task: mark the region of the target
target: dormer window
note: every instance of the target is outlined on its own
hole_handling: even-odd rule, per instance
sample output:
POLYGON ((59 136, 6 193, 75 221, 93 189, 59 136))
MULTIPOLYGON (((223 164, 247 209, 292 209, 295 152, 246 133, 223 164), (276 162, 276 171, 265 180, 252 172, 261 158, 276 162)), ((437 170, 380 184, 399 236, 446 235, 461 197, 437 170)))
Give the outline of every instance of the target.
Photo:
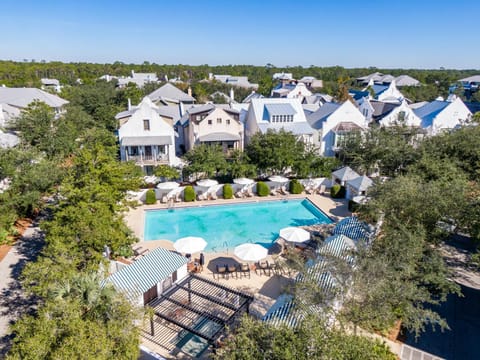
POLYGON ((297 113, 290 103, 278 103, 273 104, 265 104, 265 112, 269 121, 273 123, 278 123, 293 122, 294 116, 297 113))
POLYGON ((149 119, 144 119, 143 122, 143 126, 145 131, 149 131, 150 129, 150 123, 149 119))

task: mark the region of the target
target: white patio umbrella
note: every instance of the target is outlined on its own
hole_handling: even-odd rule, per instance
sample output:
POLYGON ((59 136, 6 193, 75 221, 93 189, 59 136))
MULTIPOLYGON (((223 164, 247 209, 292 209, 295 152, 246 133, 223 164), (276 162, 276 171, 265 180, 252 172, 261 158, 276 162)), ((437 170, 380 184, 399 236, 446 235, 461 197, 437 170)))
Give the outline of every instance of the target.
POLYGON ((158 189, 165 190, 171 190, 176 188, 179 187, 180 184, 176 182, 173 182, 169 181, 167 182, 163 182, 158 184, 157 187, 158 189))
POLYGON ((247 243, 236 246, 234 249, 234 255, 240 259, 244 261, 258 261, 265 258, 268 254, 268 250, 264 247, 260 245, 251 243, 247 243))
POLYGON ((254 183, 254 181, 253 179, 245 178, 237 178, 232 181, 236 184, 244 185, 248 185, 254 183))
POLYGON ((181 253, 190 253, 188 254, 196 253, 202 251, 206 247, 207 243, 204 239, 200 237, 189 236, 187 237, 181 238, 176 241, 173 245, 176 251, 180 252, 181 253))
POLYGON ((310 233, 307 231, 301 228, 295 227, 288 227, 281 229, 279 233, 280 237, 286 240, 287 241, 297 243, 301 243, 306 241, 310 239, 310 233))
POLYGON ((289 179, 285 177, 276 175, 272 176, 271 175, 268 179, 273 182, 280 183, 284 183, 289 181, 289 179))
POLYGON ((211 179, 204 179, 197 181, 197 183, 198 186, 207 187, 211 187, 218 184, 218 181, 211 179))

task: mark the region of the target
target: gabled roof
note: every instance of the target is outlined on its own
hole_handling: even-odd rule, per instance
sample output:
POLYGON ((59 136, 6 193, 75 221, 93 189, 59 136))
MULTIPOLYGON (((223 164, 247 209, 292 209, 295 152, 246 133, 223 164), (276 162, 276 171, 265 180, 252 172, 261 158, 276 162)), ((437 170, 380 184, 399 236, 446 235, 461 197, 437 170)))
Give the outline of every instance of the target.
POLYGON ((105 283, 110 283, 120 292, 124 292, 129 299, 135 301, 153 286, 169 277, 170 275, 188 262, 187 258, 171 251, 161 248, 157 248, 138 260, 116 272, 105 279, 105 283))
POLYGON ((164 99, 169 100, 175 100, 178 102, 194 102, 195 98, 185 93, 170 83, 166 83, 166 84, 157 89, 148 95, 151 100, 156 102, 156 101, 164 99))
POLYGON ((243 99, 242 103, 250 103, 252 99, 260 98, 264 98, 265 97, 261 94, 256 92, 253 92, 248 95, 248 96, 243 99))
POLYGON ((56 95, 51 94, 42 90, 35 88, 16 88, 0 87, 0 103, 5 103, 10 105, 21 108, 25 108, 31 103, 36 100, 42 101, 52 108, 58 108, 64 105, 68 104, 68 101, 63 99, 56 95))
POLYGON ((461 82, 466 82, 470 83, 474 82, 476 83, 480 83, 480 75, 475 75, 468 77, 458 80, 461 82))
POLYGON ((307 120, 310 125, 311 126, 316 129, 320 129, 322 127, 322 123, 327 120, 328 117, 338 109, 341 105, 342 104, 334 103, 326 103, 322 106, 318 109, 318 110, 313 113, 312 113, 307 116, 307 120))
POLYGON ((425 105, 414 110, 414 112, 418 117, 422 119, 421 127, 425 128, 431 126, 435 117, 447 107, 452 103, 446 101, 442 101, 436 100, 426 104, 425 105))
POLYGON ((400 105, 399 103, 386 102, 375 100, 370 100, 370 103, 374 111, 372 116, 376 119, 378 119, 382 118, 392 111, 392 110, 400 105))
POLYGON ((360 175, 353 170, 348 166, 346 166, 342 168, 333 172, 332 175, 334 178, 338 179, 343 182, 344 181, 352 180, 360 176, 360 175))
POLYGON ((373 185, 373 181, 368 177, 364 175, 356 178, 352 180, 347 180, 347 184, 359 192, 365 191, 370 187, 373 185))
POLYGON ((396 85, 399 87, 406 86, 418 86, 420 85, 420 81, 408 75, 401 75, 395 78, 396 85))
POLYGON ((345 121, 341 121, 343 122, 339 122, 336 126, 332 128, 332 131, 336 133, 346 131, 359 130, 363 130, 363 128, 355 123, 353 122, 345 121))
POLYGON ((370 94, 370 92, 361 90, 349 89, 349 95, 356 101, 369 96, 370 94))

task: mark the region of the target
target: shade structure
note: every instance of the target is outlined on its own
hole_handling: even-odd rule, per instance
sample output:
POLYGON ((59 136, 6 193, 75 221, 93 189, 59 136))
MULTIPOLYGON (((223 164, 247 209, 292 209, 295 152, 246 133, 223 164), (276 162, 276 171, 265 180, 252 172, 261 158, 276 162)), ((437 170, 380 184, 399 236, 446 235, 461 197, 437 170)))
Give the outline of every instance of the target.
POLYGON ((281 237, 287 241, 297 243, 301 243, 306 241, 310 239, 310 233, 307 231, 301 228, 295 227, 287 227, 280 230, 280 237, 281 237))
POLYGON ((171 181, 167 182, 163 182, 158 184, 157 187, 158 189, 165 190, 171 190, 176 188, 179 187, 180 184, 176 182, 172 182, 171 181))
POLYGON ((268 179, 273 182, 282 183, 288 182, 290 180, 287 178, 282 176, 274 175, 275 176, 270 176, 268 179))
POLYGON ((253 179, 245 178, 238 178, 233 180, 234 184, 247 185, 254 183, 254 181, 253 179))
POLYGON ((189 254, 198 252, 202 251, 206 247, 207 243, 204 239, 200 237, 189 236, 187 237, 181 238, 176 241, 173 246, 174 246, 175 250, 182 253, 189 253, 189 254))
POLYGON ((268 250, 264 247, 260 245, 251 243, 247 243, 236 246, 234 249, 234 255, 240 259, 244 261, 258 261, 264 259, 268 254, 268 250))
POLYGON ((198 186, 206 187, 210 187, 218 184, 218 181, 211 179, 204 179, 197 181, 197 183, 198 186))

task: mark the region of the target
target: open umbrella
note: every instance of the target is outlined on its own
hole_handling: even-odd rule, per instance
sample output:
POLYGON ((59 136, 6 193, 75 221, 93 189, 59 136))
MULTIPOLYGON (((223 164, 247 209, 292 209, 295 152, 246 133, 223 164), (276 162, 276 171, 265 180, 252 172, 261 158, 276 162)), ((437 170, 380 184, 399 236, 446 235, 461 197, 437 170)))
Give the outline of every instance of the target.
POLYGON ((236 184, 243 185, 248 185, 254 183, 254 180, 247 178, 237 178, 232 181, 236 184))
POLYGON ((181 253, 190 253, 188 254, 196 253, 202 251, 203 251, 207 244, 207 243, 204 239, 200 237, 189 236, 177 240, 174 244, 174 246, 175 250, 181 253))
POLYGON ((280 183, 284 183, 289 181, 289 179, 285 177, 276 175, 272 176, 271 175, 268 179, 273 182, 280 183))
POLYGON ((251 243, 247 243, 236 246, 234 249, 234 255, 240 259, 244 261, 258 261, 265 258, 268 254, 268 250, 264 247, 260 245, 251 243))
POLYGON ((218 181, 211 179, 205 179, 197 181, 197 185, 203 187, 211 187, 218 184, 218 181))
POLYGON ((173 182, 169 181, 167 182, 163 182, 158 184, 157 187, 158 189, 165 190, 171 190, 176 188, 179 187, 180 184, 176 182, 173 182))
POLYGON ((287 241, 297 243, 301 243, 306 241, 310 239, 310 233, 307 231, 301 228, 295 227, 287 227, 280 230, 280 237, 286 240, 287 241))

